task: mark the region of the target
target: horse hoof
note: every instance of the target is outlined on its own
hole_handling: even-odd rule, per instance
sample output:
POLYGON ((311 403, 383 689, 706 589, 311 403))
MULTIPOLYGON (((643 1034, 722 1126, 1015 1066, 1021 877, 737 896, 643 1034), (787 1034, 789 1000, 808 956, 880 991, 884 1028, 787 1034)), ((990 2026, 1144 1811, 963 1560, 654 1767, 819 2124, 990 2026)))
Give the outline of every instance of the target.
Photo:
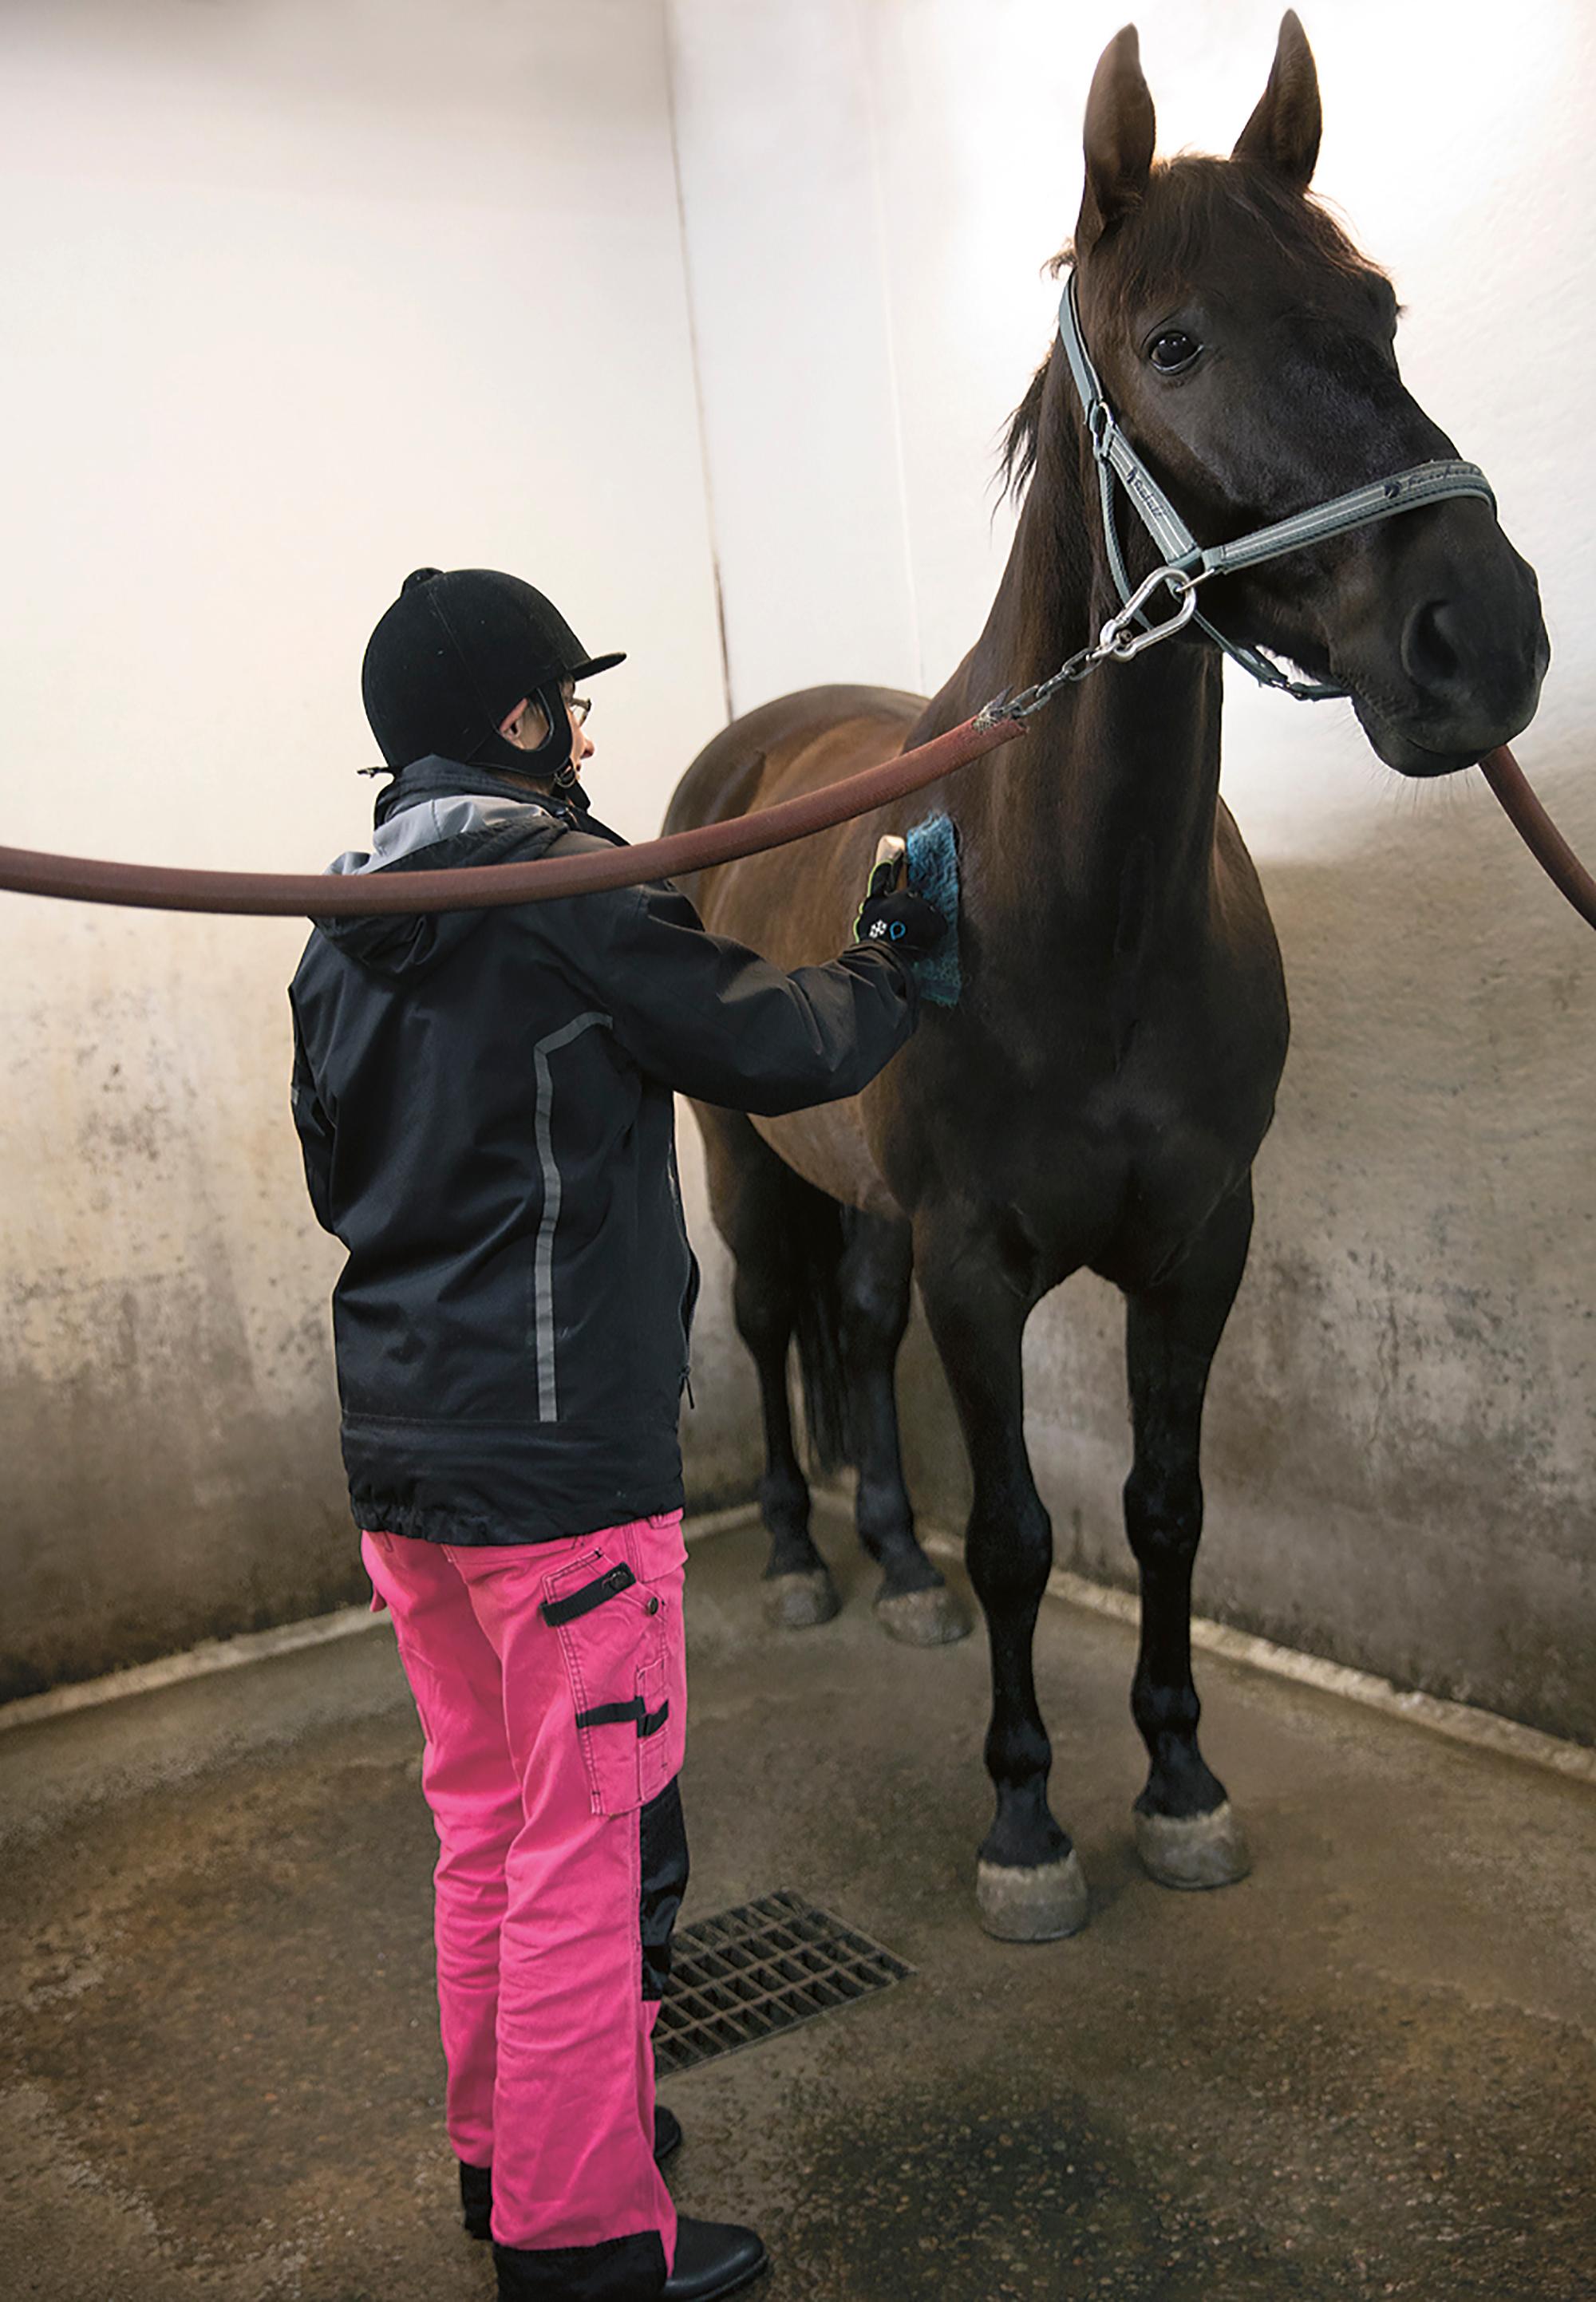
POLYGON ((1145 1869, 1155 1882, 1172 1888, 1195 1890, 1223 1886, 1245 1878, 1252 1867, 1243 1829, 1228 1800, 1208 1814, 1184 1819, 1134 1812, 1137 1851, 1145 1869))
POLYGON ((955 1642, 969 1635, 971 1626, 969 1614, 959 1597, 945 1584, 940 1584, 918 1590, 878 1597, 873 1609, 883 1628, 895 1640, 915 1647, 928 1648, 955 1642))
POLYGON ((1072 1850, 1065 1860, 1031 1867, 1005 1866, 982 1861, 978 1863, 977 1898, 981 1925, 988 1934, 1003 1941, 1041 1942, 1071 1937, 1086 1925, 1088 1913, 1088 1889, 1077 1853, 1072 1850))
POLYGON ((817 1569, 785 1573, 768 1578, 764 1584, 764 1607, 766 1620, 773 1628, 797 1629, 820 1625, 835 1617, 840 1611, 840 1597, 829 1571, 824 1566, 817 1569))

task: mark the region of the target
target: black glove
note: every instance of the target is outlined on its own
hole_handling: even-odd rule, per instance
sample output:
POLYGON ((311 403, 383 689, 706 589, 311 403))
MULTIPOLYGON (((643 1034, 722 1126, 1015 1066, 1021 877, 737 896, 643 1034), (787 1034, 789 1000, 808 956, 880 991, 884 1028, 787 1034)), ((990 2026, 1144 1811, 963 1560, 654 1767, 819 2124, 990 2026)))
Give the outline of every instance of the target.
POLYGON ((911 962, 932 953, 946 933, 946 923, 941 912, 927 900, 895 885, 901 859, 892 858, 877 864, 853 925, 856 944, 883 944, 898 956, 911 962))

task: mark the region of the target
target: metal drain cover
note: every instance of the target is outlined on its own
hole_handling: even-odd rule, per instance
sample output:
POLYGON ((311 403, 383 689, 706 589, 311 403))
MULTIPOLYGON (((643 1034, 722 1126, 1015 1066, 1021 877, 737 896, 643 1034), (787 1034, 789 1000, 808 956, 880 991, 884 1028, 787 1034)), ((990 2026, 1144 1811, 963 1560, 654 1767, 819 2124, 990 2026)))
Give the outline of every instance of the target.
POLYGON ((906 1962, 795 1893, 782 1891, 701 1921, 675 1934, 671 1970, 654 2030, 656 2071, 662 2078, 760 2041, 913 1975, 906 1962))

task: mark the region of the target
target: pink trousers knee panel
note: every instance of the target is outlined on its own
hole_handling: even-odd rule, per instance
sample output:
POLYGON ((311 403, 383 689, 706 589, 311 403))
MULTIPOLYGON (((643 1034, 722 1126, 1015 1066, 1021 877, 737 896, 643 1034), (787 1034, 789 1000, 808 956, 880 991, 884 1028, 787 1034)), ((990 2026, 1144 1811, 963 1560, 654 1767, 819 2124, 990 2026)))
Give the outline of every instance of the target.
POLYGON ((368 1531, 361 1547, 378 1604, 388 1606, 424 1732, 423 1786, 436 1826, 435 1940, 449 2139, 459 2159, 492 2168, 493 2236, 502 2246, 530 2250, 599 2247, 636 2233, 659 2232, 666 2266, 674 2259, 675 2211, 652 2155, 654 2094, 651 2032, 669 1927, 686 1878, 676 1788, 685 1730, 685 1654, 681 1607, 685 1555, 678 1512, 565 1542, 507 1547, 439 1545, 368 1531))

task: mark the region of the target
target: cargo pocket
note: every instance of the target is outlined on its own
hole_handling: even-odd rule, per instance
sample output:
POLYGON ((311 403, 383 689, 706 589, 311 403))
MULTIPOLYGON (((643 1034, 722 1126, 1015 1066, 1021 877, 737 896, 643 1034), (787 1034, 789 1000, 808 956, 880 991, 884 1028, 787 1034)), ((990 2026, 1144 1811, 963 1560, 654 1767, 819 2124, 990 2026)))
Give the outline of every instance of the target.
POLYGON ((668 1657, 663 1652, 639 1667, 637 1693, 643 1710, 639 1757, 643 1803, 646 1803, 657 1797, 680 1769, 683 1722, 678 1715, 679 1706, 673 1697, 668 1657))
POLYGON ((638 1557, 647 1577, 643 1586, 658 1602, 652 1651, 647 1664, 650 1715, 666 1713, 657 1735, 648 1739, 642 1753, 645 1801, 657 1797, 682 1769, 685 1754, 687 1705, 685 1624, 684 1611, 686 1549, 682 1534, 682 1513, 678 1510, 650 1516, 637 1532, 638 1557))
POLYGON ((668 1752, 681 1739, 680 1701, 673 1701, 666 1644, 661 1634, 669 1602, 637 1578, 626 1562, 596 1548, 544 1579, 543 1618, 558 1634, 575 1705, 576 1732, 594 1815, 617 1816, 635 1811, 668 1780, 668 1752))

